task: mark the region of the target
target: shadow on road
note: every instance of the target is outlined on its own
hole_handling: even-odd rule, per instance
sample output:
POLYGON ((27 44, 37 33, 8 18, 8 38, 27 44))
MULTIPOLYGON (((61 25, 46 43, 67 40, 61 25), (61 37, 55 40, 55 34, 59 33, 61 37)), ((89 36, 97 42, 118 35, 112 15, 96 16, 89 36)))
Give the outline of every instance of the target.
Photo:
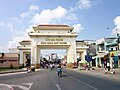
POLYGON ((69 76, 64 74, 60 77, 67 77, 69 76))

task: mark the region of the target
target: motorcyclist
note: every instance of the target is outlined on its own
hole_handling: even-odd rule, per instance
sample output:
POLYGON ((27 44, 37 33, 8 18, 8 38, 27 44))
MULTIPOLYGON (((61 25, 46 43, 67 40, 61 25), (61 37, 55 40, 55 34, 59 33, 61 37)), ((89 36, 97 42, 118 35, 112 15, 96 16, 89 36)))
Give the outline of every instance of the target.
POLYGON ((55 67, 54 63, 51 63, 50 66, 50 67, 52 71, 55 67))
POLYGON ((57 75, 61 77, 62 73, 62 68, 60 63, 57 68, 57 75))

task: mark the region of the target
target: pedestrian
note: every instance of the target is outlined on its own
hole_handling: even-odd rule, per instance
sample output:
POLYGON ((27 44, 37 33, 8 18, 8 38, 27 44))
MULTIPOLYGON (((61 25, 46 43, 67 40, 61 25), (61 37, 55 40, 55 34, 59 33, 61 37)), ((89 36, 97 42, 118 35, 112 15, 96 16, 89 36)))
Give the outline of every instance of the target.
POLYGON ((48 69, 48 63, 45 64, 47 69, 48 69))
POLYGON ((55 64, 53 62, 52 67, 53 68, 55 68, 55 64))
POLYGON ((108 61, 107 64, 108 71, 110 74, 110 63, 108 61))
POLYGON ((26 69, 27 67, 27 72, 30 72, 30 66, 27 60, 25 63, 26 69))
POLYGON ((52 71, 52 63, 50 63, 50 68, 52 71))
POLYGON ((105 74, 107 74, 107 68, 105 68, 105 74))
POLYGON ((107 58, 108 60, 107 56, 104 56, 104 67, 106 71, 107 65, 107 58))

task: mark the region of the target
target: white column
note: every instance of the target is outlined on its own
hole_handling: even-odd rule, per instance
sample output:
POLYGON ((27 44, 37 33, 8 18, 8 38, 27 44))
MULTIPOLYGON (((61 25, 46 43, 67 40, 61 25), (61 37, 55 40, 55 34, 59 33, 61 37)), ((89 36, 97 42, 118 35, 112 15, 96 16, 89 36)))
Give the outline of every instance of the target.
POLYGON ((72 62, 72 47, 70 45, 69 50, 69 62, 73 63, 72 62))
POLYGON ((35 50, 34 48, 35 52, 34 59, 35 57, 34 61, 34 64, 37 64, 38 57, 37 53, 38 54, 37 50, 37 46, 35 46, 35 50))
POLYGON ((36 64, 40 64, 40 50, 36 45, 35 50, 35 58, 36 64))
POLYGON ((37 49, 38 55, 37 65, 38 64, 40 64, 40 56, 41 58, 40 53, 40 48, 37 49))
POLYGON ((73 63, 77 61, 76 56, 76 43, 72 42, 70 46, 67 50, 67 63, 73 63))
POLYGON ((76 42, 73 42, 72 46, 73 44, 73 63, 76 62, 77 62, 76 51, 76 42))
POLYGON ((67 63, 70 63, 70 51, 68 47, 67 50, 67 63))
POLYGON ((24 51, 23 53, 23 61, 24 65, 27 60, 26 57, 26 53, 24 51))
POLYGON ((35 46, 31 45, 31 64, 35 64, 35 46))
POLYGON ((98 62, 97 58, 95 59, 96 63, 96 67, 98 67, 97 64, 98 66, 98 62))
POLYGON ((84 53, 83 57, 84 55, 83 60, 85 60, 85 55, 87 55, 87 51, 86 50, 82 51, 84 52, 83 55, 84 53))
POLYGON ((23 59, 23 53, 21 49, 20 51, 20 59, 19 63, 22 64, 24 64, 23 59))
POLYGON ((101 62, 101 58, 99 58, 99 62, 100 66, 102 66, 101 62))
POLYGON ((73 63, 77 61, 76 58, 76 42, 71 42, 70 50, 70 54, 71 62, 73 63))

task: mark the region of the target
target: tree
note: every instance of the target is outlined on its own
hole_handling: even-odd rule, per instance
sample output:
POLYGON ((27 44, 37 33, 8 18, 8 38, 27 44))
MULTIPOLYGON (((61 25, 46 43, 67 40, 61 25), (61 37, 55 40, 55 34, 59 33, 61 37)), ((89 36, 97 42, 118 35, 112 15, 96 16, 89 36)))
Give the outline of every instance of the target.
POLYGON ((2 57, 4 57, 4 53, 2 53, 2 57))

